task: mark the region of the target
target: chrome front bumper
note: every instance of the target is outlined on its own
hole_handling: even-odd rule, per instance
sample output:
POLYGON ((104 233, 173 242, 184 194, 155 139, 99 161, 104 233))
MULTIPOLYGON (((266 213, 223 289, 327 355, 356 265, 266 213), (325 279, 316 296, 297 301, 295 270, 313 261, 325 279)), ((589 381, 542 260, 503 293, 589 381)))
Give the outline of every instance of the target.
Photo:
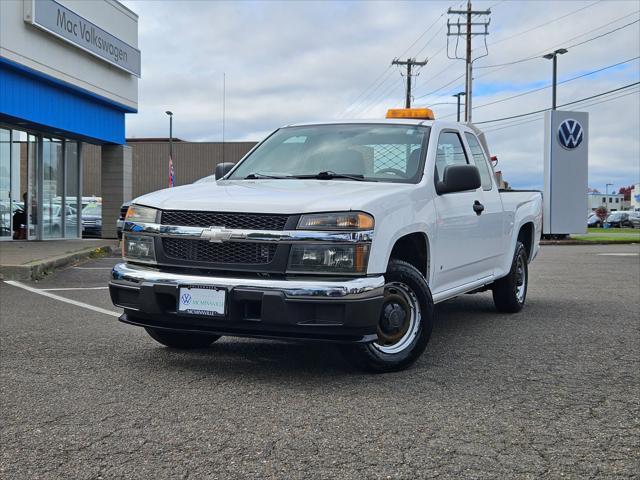
POLYGON ((318 300, 322 298, 348 300, 359 300, 383 296, 384 290, 384 276, 363 277, 335 280, 327 280, 320 277, 305 279, 297 279, 282 280, 250 277, 252 278, 194 275, 161 271, 157 269, 126 263, 119 263, 112 269, 112 282, 134 286, 145 284, 155 284, 175 286, 184 285, 205 285, 221 287, 226 289, 243 288, 282 292, 286 298, 309 299, 318 300))
POLYGON ((125 310, 120 318, 122 322, 147 328, 164 329, 182 332, 258 337, 346 342, 369 342, 377 339, 377 325, 384 298, 384 276, 332 279, 320 277, 280 279, 249 277, 208 276, 171 272, 143 266, 122 263, 114 266, 109 287, 113 303, 125 310), (176 310, 180 286, 219 286, 227 291, 227 313, 220 317, 186 316, 176 310))

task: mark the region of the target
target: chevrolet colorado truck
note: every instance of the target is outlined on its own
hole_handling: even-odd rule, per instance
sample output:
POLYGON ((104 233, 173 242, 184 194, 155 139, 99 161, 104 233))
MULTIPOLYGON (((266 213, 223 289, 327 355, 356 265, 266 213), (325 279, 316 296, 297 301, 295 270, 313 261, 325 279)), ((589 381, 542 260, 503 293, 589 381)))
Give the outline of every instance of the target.
POLYGON ((384 372, 400 370, 412 364, 424 352, 432 331, 435 304, 463 294, 491 290, 498 312, 520 312, 527 296, 528 265, 538 254, 542 215, 542 194, 532 191, 500 191, 495 179, 484 135, 472 125, 434 120, 430 109, 395 109, 380 121, 347 121, 293 125, 276 130, 236 164, 219 164, 215 180, 158 191, 134 199, 125 218, 122 245, 124 262, 114 266, 109 287, 113 304, 124 309, 120 321, 145 328, 152 339, 172 348, 204 348, 224 335, 338 342, 350 360, 371 371, 384 372))

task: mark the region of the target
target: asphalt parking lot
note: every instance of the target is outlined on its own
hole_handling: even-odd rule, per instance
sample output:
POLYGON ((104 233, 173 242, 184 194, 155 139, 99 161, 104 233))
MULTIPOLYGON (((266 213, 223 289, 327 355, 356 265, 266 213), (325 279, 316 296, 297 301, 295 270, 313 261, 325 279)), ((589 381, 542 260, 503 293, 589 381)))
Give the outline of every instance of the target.
POLYGON ((532 267, 527 305, 519 315, 495 314, 489 293, 462 297, 437 306, 437 319, 429 349, 413 369, 392 375, 364 375, 345 365, 334 346, 225 338, 203 351, 179 352, 155 344, 142 329, 118 323, 105 286, 114 258, 99 259, 67 269, 30 286, 98 308, 91 310, 4 283, 0 286, 0 477, 5 479, 98 478, 329 478, 352 479, 385 478, 638 478, 640 457, 640 248, 636 245, 546 246, 532 267))

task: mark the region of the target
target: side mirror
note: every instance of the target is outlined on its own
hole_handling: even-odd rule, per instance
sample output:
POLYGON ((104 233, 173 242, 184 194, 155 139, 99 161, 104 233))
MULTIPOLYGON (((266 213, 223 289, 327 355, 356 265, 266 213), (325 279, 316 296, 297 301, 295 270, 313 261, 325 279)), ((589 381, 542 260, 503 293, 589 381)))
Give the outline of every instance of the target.
POLYGON ((222 162, 217 165, 215 171, 215 176, 216 180, 223 178, 235 165, 235 163, 227 162, 222 162))
POLYGON ((477 167, 470 165, 449 165, 444 169, 443 179, 437 182, 436 187, 437 194, 443 194, 473 190, 475 190, 481 186, 481 179, 477 167))

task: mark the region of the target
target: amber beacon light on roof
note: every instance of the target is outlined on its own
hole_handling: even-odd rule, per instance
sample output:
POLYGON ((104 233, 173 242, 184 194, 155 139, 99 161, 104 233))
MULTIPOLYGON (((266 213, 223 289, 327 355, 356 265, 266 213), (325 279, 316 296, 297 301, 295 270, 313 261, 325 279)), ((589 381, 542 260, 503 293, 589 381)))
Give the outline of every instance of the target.
POLYGON ((428 108, 399 108, 397 109, 390 109, 387 111, 386 118, 389 119, 414 119, 431 120, 435 120, 434 114, 432 110, 428 108))

